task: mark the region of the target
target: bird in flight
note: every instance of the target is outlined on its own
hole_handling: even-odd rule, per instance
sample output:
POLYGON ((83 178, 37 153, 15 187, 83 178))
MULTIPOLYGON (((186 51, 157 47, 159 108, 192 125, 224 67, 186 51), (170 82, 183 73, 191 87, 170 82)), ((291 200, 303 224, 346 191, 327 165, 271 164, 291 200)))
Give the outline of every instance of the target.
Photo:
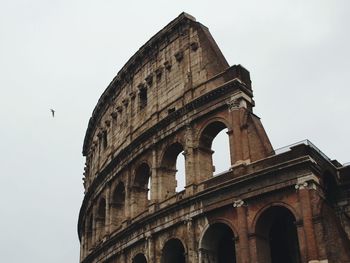
POLYGON ((52 114, 52 116, 53 118, 55 114, 55 110, 54 109, 50 109, 50 110, 52 114))

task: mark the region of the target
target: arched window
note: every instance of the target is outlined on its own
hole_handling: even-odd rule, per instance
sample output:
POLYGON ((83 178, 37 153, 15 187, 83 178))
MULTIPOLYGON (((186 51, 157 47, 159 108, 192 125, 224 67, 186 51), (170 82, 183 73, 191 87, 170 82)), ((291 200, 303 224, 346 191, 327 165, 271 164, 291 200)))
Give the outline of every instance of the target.
POLYGON ((184 150, 181 144, 177 142, 169 146, 166 150, 162 160, 161 166, 161 170, 160 181, 161 181, 160 194, 163 198, 169 197, 175 194, 178 185, 180 186, 179 182, 185 182, 185 174, 181 174, 181 175, 177 173, 177 160, 180 154, 184 150), (180 178, 181 177, 184 179, 180 180, 180 178))
POLYGON ((121 222, 125 219, 125 190, 124 183, 120 181, 116 187, 112 195, 111 210, 111 224, 113 229, 115 229, 120 226, 121 222))
POLYGON ((145 256, 143 255, 145 254, 139 253, 132 259, 132 263, 147 263, 147 260, 145 256))
POLYGON ((300 257, 298 239, 294 216, 287 208, 280 206, 276 206, 269 208, 261 214, 257 222, 256 227, 257 249, 258 262, 274 263, 278 263, 282 262, 287 263, 297 263, 301 262, 300 257))
POLYGON ((199 157, 199 163, 201 180, 207 179, 213 176, 214 172, 216 174, 230 169, 231 164, 230 160, 229 139, 227 133, 227 128, 224 123, 219 121, 215 121, 206 126, 200 135, 199 140, 199 147, 198 151, 199 157), (216 151, 218 153, 215 155, 215 164, 213 161, 213 155, 216 151), (214 164, 217 166, 215 168, 214 164))
POLYGON ((183 151, 178 154, 176 162, 176 173, 175 177, 176 181, 176 190, 175 190, 177 193, 183 191, 185 188, 186 183, 185 168, 185 158, 184 151, 183 151))
POLYGON ((165 244, 162 250, 161 263, 184 263, 186 262, 185 257, 185 251, 184 247, 182 243, 179 239, 169 239, 165 244))
POLYGON ((134 185, 133 183, 132 192, 132 211, 134 211, 135 215, 147 209, 148 204, 149 200, 149 196, 148 195, 151 176, 151 170, 147 163, 141 163, 137 168, 135 172, 134 185))
POLYGON ((102 239, 105 233, 105 229, 106 211, 106 200, 103 198, 101 198, 98 204, 96 222, 96 227, 97 235, 98 239, 102 239))
POLYGON ((236 254, 235 247, 234 236, 233 232, 230 227, 223 223, 215 223, 208 228, 205 233, 201 241, 199 250, 201 262, 222 263, 236 263, 236 254))

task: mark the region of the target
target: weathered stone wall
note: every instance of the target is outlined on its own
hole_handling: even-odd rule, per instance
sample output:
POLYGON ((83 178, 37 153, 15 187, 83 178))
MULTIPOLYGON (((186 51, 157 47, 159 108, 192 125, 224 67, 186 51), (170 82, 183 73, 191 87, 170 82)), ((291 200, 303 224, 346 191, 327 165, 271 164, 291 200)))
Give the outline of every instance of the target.
POLYGON ((162 262, 223 262, 221 257, 230 259, 234 262, 284 262, 283 256, 288 255, 290 262, 346 262, 350 260, 348 253, 347 222, 340 211, 340 202, 346 209, 349 198, 348 169, 337 166, 312 145, 302 143, 279 155, 275 154, 259 118, 253 112, 254 104, 249 72, 240 65, 229 67, 208 30, 188 15, 182 14, 153 37, 128 61, 100 98, 90 120, 84 143, 83 153, 86 157, 85 178, 85 195, 79 216, 78 231, 81 243, 81 262, 162 262), (212 143, 217 134, 227 128, 230 153, 230 168, 219 176, 213 176, 212 143), (185 190, 177 192, 176 161, 179 154, 185 154, 185 190), (340 254, 335 252, 334 244, 342 248, 340 254), (328 243, 330 238, 336 242, 328 243))

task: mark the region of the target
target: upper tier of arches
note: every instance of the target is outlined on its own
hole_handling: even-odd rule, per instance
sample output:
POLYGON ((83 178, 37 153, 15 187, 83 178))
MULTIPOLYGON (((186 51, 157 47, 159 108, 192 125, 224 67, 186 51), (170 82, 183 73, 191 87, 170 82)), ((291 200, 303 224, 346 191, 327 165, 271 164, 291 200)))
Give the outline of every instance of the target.
MULTIPOLYGON (((108 165, 110 159, 121 154, 136 141, 147 142, 146 134, 152 137, 150 130, 166 128, 166 122, 170 122, 184 112, 196 107, 196 105, 191 106, 194 102, 198 103, 204 95, 210 93, 213 89, 234 79, 239 79, 240 85, 244 86, 248 93, 247 98, 251 97, 251 93, 249 72, 241 66, 230 67, 218 47, 207 28, 195 21, 193 17, 186 14, 182 14, 153 37, 130 59, 113 80, 99 99, 90 119, 84 140, 83 153, 86 158, 86 163, 84 175, 85 190, 90 186, 98 173, 108 165), (163 122, 163 127, 157 127, 163 122)), ((248 103, 250 107, 253 103, 248 103)))

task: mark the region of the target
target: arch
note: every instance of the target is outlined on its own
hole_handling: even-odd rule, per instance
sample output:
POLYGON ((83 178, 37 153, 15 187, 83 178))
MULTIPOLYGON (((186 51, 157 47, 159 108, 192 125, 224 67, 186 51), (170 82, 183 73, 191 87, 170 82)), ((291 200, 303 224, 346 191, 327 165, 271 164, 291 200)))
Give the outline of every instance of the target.
MULTIPOLYGON (((214 139, 218 136, 219 133, 226 129, 229 130, 227 122, 220 118, 215 118, 206 123, 207 124, 203 127, 198 135, 198 154, 199 166, 200 172, 199 173, 201 177, 200 180, 202 181, 212 177, 215 171, 215 167, 213 161, 213 156, 214 152, 212 147, 214 139)), ((230 148, 230 139, 228 135, 226 141, 228 149, 229 159, 225 166, 227 166, 227 170, 231 167, 231 156, 232 154, 230 148)))
POLYGON ((133 215, 135 215, 147 209, 149 201, 148 196, 148 194, 151 176, 151 171, 150 166, 145 162, 143 162, 137 166, 135 170, 131 196, 132 194, 131 209, 133 211, 133 215))
POLYGON ((176 165, 179 154, 183 152, 184 148, 182 144, 177 141, 166 148, 163 155, 161 163, 160 176, 159 175, 160 183, 160 189, 159 187, 160 196, 164 199, 175 194, 176 192, 177 181, 179 180, 177 173, 177 169, 176 165))
POLYGON ((336 204, 338 198, 338 194, 339 192, 337 184, 336 179, 329 171, 327 171, 323 173, 322 180, 323 184, 322 184, 325 196, 326 202, 331 206, 337 205, 336 204))
POLYGON ((300 263, 300 252, 297 231, 295 223, 296 222, 296 218, 292 211, 285 206, 275 205, 264 209, 257 219, 255 227, 256 245, 258 262, 275 263, 283 262, 288 263, 300 263))
POLYGON ((180 239, 176 238, 172 238, 165 242, 165 243, 162 250, 161 261, 161 263, 185 263, 186 261, 185 252, 185 248, 183 244, 180 239))
POLYGON ((200 262, 209 263, 236 263, 235 235, 233 229, 227 224, 220 221, 210 224, 204 232, 199 244, 200 262))
POLYGON ((125 218, 125 187, 123 182, 119 182, 112 193, 111 204, 110 202, 111 208, 111 226, 112 230, 117 228, 125 218))
POLYGON ((144 254, 142 253, 137 253, 139 254, 135 254, 137 255, 133 257, 132 262, 133 263, 147 263, 147 260, 144 254))
POLYGON ((251 225, 249 229, 250 232, 254 232, 255 231, 257 222, 263 213, 267 210, 272 207, 282 207, 288 210, 292 213, 296 220, 296 221, 300 221, 301 219, 300 215, 295 211, 295 209, 288 204, 283 202, 275 202, 271 203, 267 204, 269 205, 264 206, 260 209, 258 211, 255 215, 251 225))
POLYGON ((106 213, 106 202, 105 198, 101 197, 98 203, 96 219, 96 225, 97 237, 99 240, 102 239, 105 233, 105 229, 106 213))

